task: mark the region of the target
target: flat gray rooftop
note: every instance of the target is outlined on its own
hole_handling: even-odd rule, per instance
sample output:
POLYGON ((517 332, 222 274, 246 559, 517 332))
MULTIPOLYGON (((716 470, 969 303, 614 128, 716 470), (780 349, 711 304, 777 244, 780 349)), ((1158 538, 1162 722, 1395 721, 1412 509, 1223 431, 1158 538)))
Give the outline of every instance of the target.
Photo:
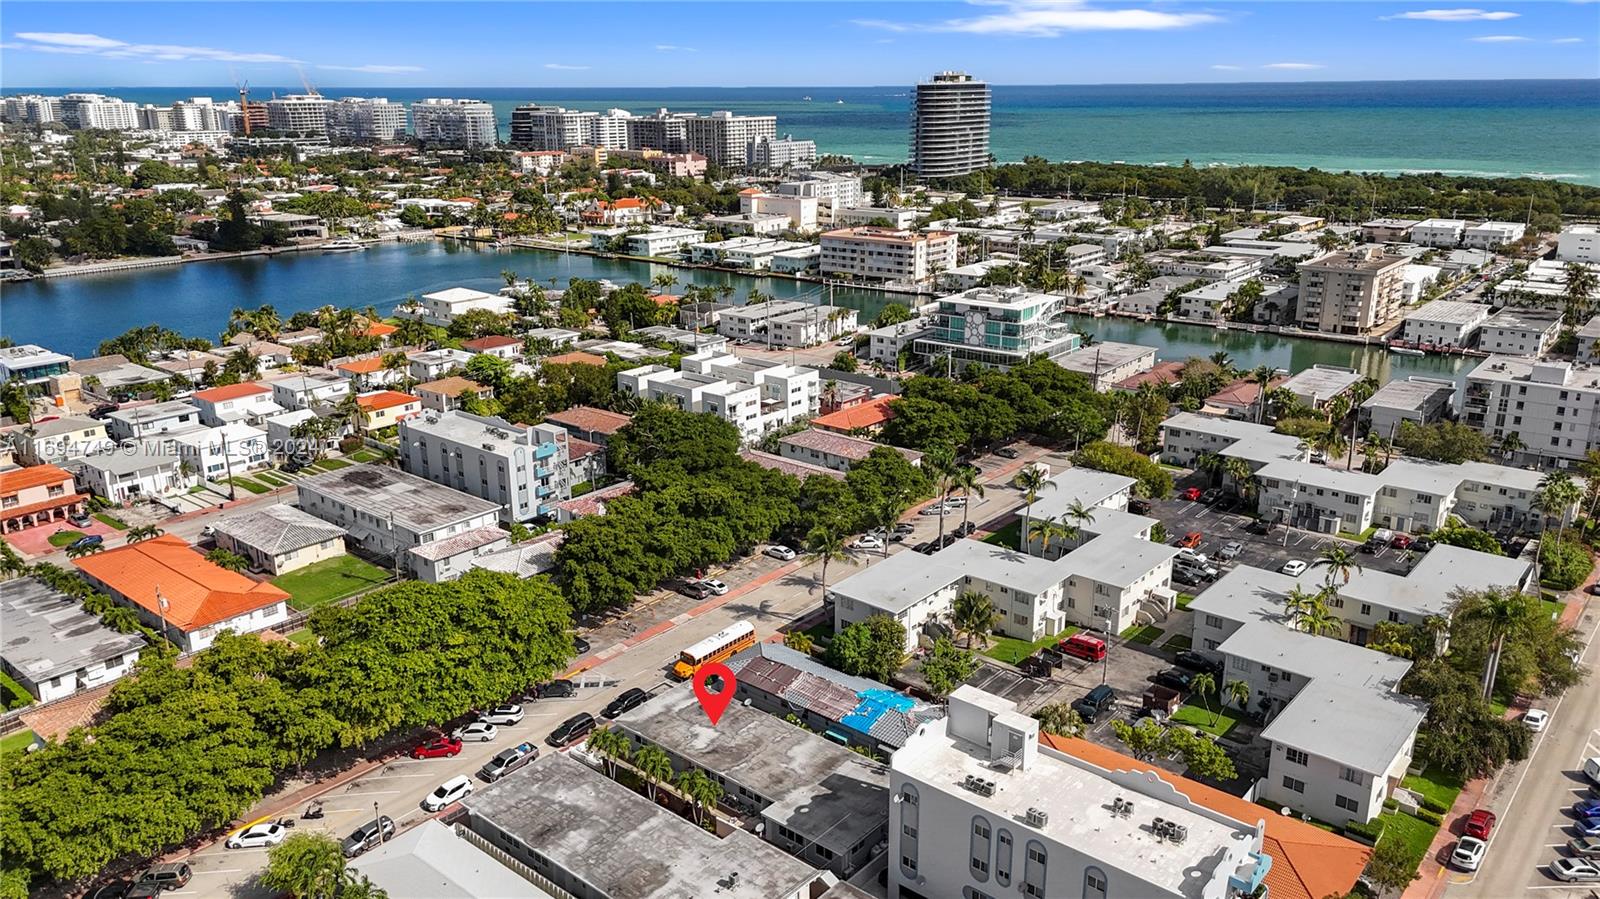
POLYGON ((73 599, 30 577, 22 577, 0 582, 0 616, 5 623, 0 655, 7 664, 35 683, 70 674, 91 664, 100 664, 111 658, 143 649, 147 644, 139 634, 122 634, 105 626, 98 617, 83 610, 81 601, 73 599))
POLYGON ((1280 386, 1298 395, 1311 397, 1318 402, 1331 398, 1348 389, 1360 381, 1362 377, 1360 373, 1348 369, 1333 367, 1314 366, 1294 374, 1280 386))
POLYGON ((1362 404, 1363 408, 1380 408, 1419 411, 1441 393, 1452 396, 1455 391, 1455 383, 1428 379, 1406 379, 1391 381, 1381 387, 1366 401, 1362 404))
POLYGON ((1137 361, 1147 356, 1153 360, 1157 351, 1155 347, 1106 341, 1073 351, 1057 360, 1058 364, 1067 369, 1091 375, 1108 371, 1137 361))
POLYGON ((370 515, 381 521, 393 516, 395 522, 416 531, 428 531, 491 512, 498 514, 500 505, 435 483, 392 467, 369 464, 359 464, 297 481, 298 490, 318 493, 370 515))
POLYGON ((517 773, 462 800, 474 831, 488 836, 499 830, 549 859, 552 866, 588 884, 596 894, 625 899, 703 899, 713 894, 722 899, 770 899, 789 895, 817 879, 817 870, 741 829, 721 839, 562 753, 550 752, 517 773))
POLYGON ((1465 325, 1488 318, 1491 309, 1488 305, 1464 302, 1443 300, 1434 300, 1423 305, 1405 316, 1408 321, 1422 321, 1461 325, 1465 325))
POLYGON ((1491 316, 1483 322, 1483 327, 1511 330, 1521 330, 1543 332, 1559 326, 1559 318, 1551 314, 1542 314, 1529 310, 1519 310, 1507 308, 1491 316))
POLYGON ((167 401, 139 407, 118 410, 110 413, 108 417, 132 424, 159 420, 186 414, 198 414, 199 408, 185 401, 167 401))

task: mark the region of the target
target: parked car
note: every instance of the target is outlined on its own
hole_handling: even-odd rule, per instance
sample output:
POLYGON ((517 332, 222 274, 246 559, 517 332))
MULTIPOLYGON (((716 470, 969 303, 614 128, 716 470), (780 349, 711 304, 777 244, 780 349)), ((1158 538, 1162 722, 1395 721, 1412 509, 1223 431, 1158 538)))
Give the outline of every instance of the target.
POLYGON ((230 835, 225 841, 225 847, 231 849, 260 848, 274 846, 282 842, 288 834, 288 828, 274 822, 250 825, 230 835))
POLYGON ((944 502, 947 507, 954 510, 959 510, 965 508, 967 504, 967 498, 962 495, 952 495, 946 497, 944 502))
POLYGON ((413 748, 409 754, 413 759, 426 759, 446 757, 453 757, 459 754, 462 748, 462 741, 449 736, 440 736, 429 740, 413 748))
POLYGON ((1103 684, 1093 688, 1088 694, 1072 703, 1072 708, 1077 711, 1086 723, 1093 723, 1101 713, 1110 707, 1114 703, 1116 696, 1115 690, 1108 685, 1103 684))
POLYGON ((943 506, 936 504, 920 510, 919 515, 926 516, 936 516, 942 514, 948 514, 955 510, 951 507, 947 505, 943 506))
POLYGON ((1304 573, 1308 568, 1308 564, 1301 560, 1291 560, 1280 566, 1280 572, 1292 576, 1297 577, 1304 573))
POLYGON ((590 642, 580 636, 573 635, 572 640, 575 655, 580 657, 589 654, 592 648, 590 642))
POLYGON ((91 525, 92 521, 91 517, 86 513, 82 512, 74 512, 68 515, 69 522, 78 527, 87 527, 91 525))
POLYGON ((577 690, 576 685, 569 680, 557 679, 537 687, 534 692, 534 699, 557 698, 569 698, 576 695, 577 690))
POLYGON ((177 889, 187 885, 192 876, 192 870, 187 862, 174 862, 155 865, 143 871, 135 881, 135 885, 146 885, 153 884, 162 889, 177 889))
POLYGON ((1127 507, 1129 512, 1134 514, 1145 515, 1149 513, 1152 507, 1149 501, 1142 499, 1131 499, 1127 507))
POLYGON ((1600 837, 1589 836, 1591 837, 1579 837, 1568 840, 1567 849, 1573 856, 1587 859, 1600 858, 1600 837))
POLYGON ((904 535, 908 535, 915 532, 915 525, 908 522, 900 522, 895 525, 893 529, 893 533, 904 535))
POLYGON ((1477 871, 1487 850, 1487 843, 1483 840, 1469 836, 1463 836, 1458 841, 1450 856, 1450 864, 1460 870, 1467 871, 1477 871))
POLYGON ((914 552, 925 554, 931 554, 939 548, 936 543, 931 541, 917 544, 913 548, 914 552))
POLYGON ((531 742, 524 742, 500 752, 486 762, 479 772, 479 776, 487 782, 492 783, 537 759, 540 750, 531 742))
POLYGON ((1219 488, 1212 488, 1203 492, 1200 499, 1201 503, 1209 505, 1214 504, 1222 498, 1224 492, 1219 488))
POLYGON ((279 469, 284 473, 291 474, 296 473, 306 468, 309 463, 307 461, 296 458, 289 458, 279 469))
POLYGON ((1238 541, 1229 541, 1217 552, 1217 558, 1221 561, 1229 561, 1235 559, 1242 553, 1243 547, 1242 543, 1238 541))
POLYGON ((118 410, 120 406, 115 403, 104 403, 95 406, 89 413, 89 417, 96 419, 101 419, 118 410))
POLYGON ((75 549, 91 547, 100 545, 104 543, 104 538, 100 535, 85 535, 72 542, 68 547, 70 549, 75 549))
POLYGON ((595 719, 588 713, 584 712, 573 716, 562 723, 547 737, 547 743, 554 747, 560 748, 585 737, 596 725, 595 719))
POLYGON ((1404 550, 1410 548, 1414 542, 1413 538, 1409 535, 1402 533, 1398 533, 1393 538, 1390 545, 1394 548, 1404 550))
POLYGON ((1600 799, 1594 799, 1590 798, 1577 801, 1572 808, 1575 817, 1582 818, 1600 817, 1600 799))
POLYGON ((647 693, 641 688, 630 688, 612 700, 605 708, 602 713, 604 718, 613 719, 626 712, 641 705, 649 698, 647 693))
POLYGON ((1179 666, 1198 673, 1202 672, 1215 674, 1221 669, 1221 665, 1197 651, 1191 650, 1181 650, 1176 655, 1175 661, 1179 666))
POLYGON ((1530 709, 1523 714, 1522 719, 1523 724, 1536 733, 1544 730, 1549 720, 1549 713, 1543 709, 1530 709))
POLYGON ((768 547, 765 551, 765 555, 781 561, 793 561, 797 556, 796 551, 785 545, 774 545, 768 547))
POLYGON ((1579 818, 1575 825, 1576 832, 1581 836, 1600 836, 1600 817, 1579 818))
POLYGON ((699 581, 686 580, 677 588, 677 592, 687 597, 700 600, 709 599, 713 595, 711 589, 699 581))
POLYGON ((723 582, 717 579, 711 578, 701 579, 700 583, 704 585, 710 589, 714 595, 720 596, 724 595, 729 591, 729 587, 723 582))
POLYGON ((1463 828, 1464 834, 1481 840, 1489 840, 1498 817, 1493 812, 1483 809, 1473 811, 1468 817, 1463 828))
POLYGON ((498 734, 498 728, 494 724, 479 720, 471 723, 455 731, 451 736, 463 742, 486 742, 494 740, 498 734))
POLYGON ((1096 662, 1104 660, 1107 649, 1105 641, 1089 634, 1079 633, 1058 642, 1057 647, 1063 654, 1073 656, 1087 661, 1096 662))
POLYGON ((1272 523, 1262 519, 1251 520, 1245 527, 1245 530, 1250 533, 1261 535, 1265 535, 1271 532, 1273 526, 1272 523))
POLYGON ((495 706, 480 716, 480 721, 499 726, 513 726, 521 722, 525 716, 522 706, 514 704, 495 706))
POLYGON ((1020 457, 1020 452, 1012 446, 1004 446, 995 450, 995 455, 1008 459, 1016 459, 1020 457))
POLYGON ((1575 883, 1583 883, 1600 882, 1600 867, 1587 859, 1571 858, 1556 858, 1550 864, 1550 873, 1560 881, 1575 883))
POLYGON ((1188 691, 1195 675, 1190 672, 1177 668, 1171 668, 1160 671, 1152 677, 1154 683, 1184 692, 1188 691))
POLYGON ((395 830, 394 821, 388 816, 384 815, 375 820, 365 822, 342 841, 343 854, 347 858, 353 858, 393 837, 395 830))
POLYGON ((1186 533, 1183 537, 1179 539, 1177 545, 1182 548, 1194 549, 1200 545, 1203 540, 1203 533, 1195 531, 1186 533))
POLYGON ((1200 487, 1189 487, 1179 493, 1179 498, 1183 500, 1192 502, 1199 501, 1203 493, 1200 487))
POLYGON ((959 537, 963 537, 968 536, 976 531, 976 525, 970 521, 966 521, 957 525, 951 532, 959 537))
POLYGON ((425 812, 436 812, 464 798, 472 793, 474 789, 474 785, 471 779, 465 775, 459 775, 444 782, 422 800, 421 806, 425 812))
POLYGON ((1410 547, 1414 552, 1422 553, 1432 549, 1436 545, 1434 540, 1424 537, 1414 539, 1410 547))
POLYGON ((884 541, 878 537, 867 534, 856 539, 851 545, 852 548, 860 550, 880 550, 884 548, 884 541))

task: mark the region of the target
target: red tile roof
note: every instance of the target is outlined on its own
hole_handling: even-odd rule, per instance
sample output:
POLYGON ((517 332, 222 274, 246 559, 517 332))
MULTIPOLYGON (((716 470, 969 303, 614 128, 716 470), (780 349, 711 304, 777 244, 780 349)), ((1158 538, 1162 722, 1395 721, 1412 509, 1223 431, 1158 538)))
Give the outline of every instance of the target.
POLYGON ((419 392, 429 392, 452 398, 457 397, 466 392, 482 393, 485 388, 481 385, 467 378, 459 376, 451 376, 444 378, 419 384, 414 388, 419 392))
POLYGON ((601 366, 606 364, 605 358, 594 354, 580 351, 566 353, 547 357, 542 361, 546 364, 583 364, 601 366))
POLYGON ((629 480, 558 503, 556 507, 567 512, 574 518, 585 517, 603 512, 605 501, 632 494, 636 489, 635 483, 629 480))
POLYGON ((464 349, 481 351, 508 346, 520 346, 523 341, 519 338, 501 335, 493 335, 466 341, 463 341, 461 345, 464 349))
POLYGON ((820 416, 812 420, 812 426, 847 433, 858 429, 878 427, 893 417, 889 404, 897 397, 890 396, 881 396, 865 403, 820 416))
POLYGON ((154 615, 164 614, 169 623, 185 632, 214 624, 287 600, 290 595, 274 585, 257 581, 213 564, 181 538, 168 534, 78 559, 73 562, 81 570, 154 615), (164 610, 159 607, 157 592, 168 604, 164 610))
POLYGON ((397 391, 386 390, 357 396, 357 401, 360 408, 366 411, 374 411, 421 402, 418 397, 397 391))
POLYGON ((270 388, 255 382, 245 382, 237 384, 222 386, 199 391, 193 394, 194 398, 205 402, 216 403, 271 392, 270 388))
POLYGON ((56 485, 64 481, 72 481, 72 475, 55 465, 43 464, 0 473, 0 494, 10 495, 33 487, 56 485))
POLYGON ((384 368, 382 356, 374 356, 367 358, 341 363, 335 367, 339 370, 357 374, 368 374, 378 372, 384 368))
POLYGON ((366 336, 377 337, 384 337, 394 333, 398 330, 397 326, 387 324, 380 322, 375 322, 368 325, 363 332, 366 336))
POLYGON ((0 518, 15 520, 28 515, 48 510, 67 507, 88 499, 90 495, 81 493, 71 493, 37 502, 24 505, 11 507, 0 510, 0 518))
POLYGON ((569 436, 568 443, 568 457, 571 461, 585 458, 596 453, 604 453, 605 447, 601 445, 569 436))
POLYGON ((1175 361, 1159 362, 1153 368, 1117 382, 1113 386, 1120 389, 1129 390, 1135 390, 1147 383, 1159 385, 1165 385, 1175 383, 1180 379, 1185 363, 1175 361))
POLYGON ((547 416, 546 421, 574 430, 591 433, 600 433, 608 436, 614 434, 631 421, 631 416, 624 414, 588 406, 576 406, 547 416))

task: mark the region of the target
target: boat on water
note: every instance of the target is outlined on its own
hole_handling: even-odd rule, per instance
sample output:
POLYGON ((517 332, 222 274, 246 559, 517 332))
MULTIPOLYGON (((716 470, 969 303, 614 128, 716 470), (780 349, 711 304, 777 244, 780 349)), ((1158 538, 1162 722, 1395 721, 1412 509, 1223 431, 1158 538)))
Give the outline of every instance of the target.
POLYGON ((836 104, 841 105, 843 105, 845 101, 841 99, 836 99, 836 104))
POLYGON ((341 252, 358 251, 366 249, 364 245, 358 241, 352 238, 340 238, 327 242, 320 247, 325 252, 341 252))
POLYGON ((802 97, 803 101, 811 101, 812 97, 808 95, 802 97))
POLYGON ((1389 351, 1393 353, 1412 356, 1426 356, 1424 350, 1406 347, 1396 347, 1390 346, 1389 351))

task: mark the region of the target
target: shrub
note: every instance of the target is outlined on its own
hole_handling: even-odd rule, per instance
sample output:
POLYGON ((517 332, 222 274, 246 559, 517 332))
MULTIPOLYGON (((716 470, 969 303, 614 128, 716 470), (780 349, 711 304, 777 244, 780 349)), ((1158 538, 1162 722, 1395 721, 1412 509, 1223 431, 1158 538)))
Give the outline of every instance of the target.
POLYGON ((1342 829, 1344 835, 1361 842, 1371 845, 1376 845, 1381 838, 1384 830, 1384 824, 1382 818, 1377 818, 1372 821, 1363 823, 1352 821, 1344 825, 1342 829))
POLYGON ((1439 815, 1443 815, 1449 811, 1449 807, 1438 800, 1431 797, 1424 797, 1421 803, 1421 808, 1439 815))
POLYGON ((1551 539, 1547 537, 1541 544, 1539 554, 1544 584, 1559 590, 1570 590, 1583 583, 1593 566, 1593 560, 1589 552, 1583 545, 1572 539, 1551 539))
POLYGON ((1429 824, 1437 826, 1442 825, 1443 821, 1443 816, 1439 813, 1423 807, 1416 812, 1415 817, 1429 824))
POLYGON ((1383 801, 1382 806, 1385 811, 1396 811, 1398 808, 1398 802, 1392 798, 1388 798, 1383 801))
POLYGON ((361 437, 357 436, 349 436, 340 440, 338 445, 341 453, 348 454, 359 450, 363 445, 363 441, 361 437))

